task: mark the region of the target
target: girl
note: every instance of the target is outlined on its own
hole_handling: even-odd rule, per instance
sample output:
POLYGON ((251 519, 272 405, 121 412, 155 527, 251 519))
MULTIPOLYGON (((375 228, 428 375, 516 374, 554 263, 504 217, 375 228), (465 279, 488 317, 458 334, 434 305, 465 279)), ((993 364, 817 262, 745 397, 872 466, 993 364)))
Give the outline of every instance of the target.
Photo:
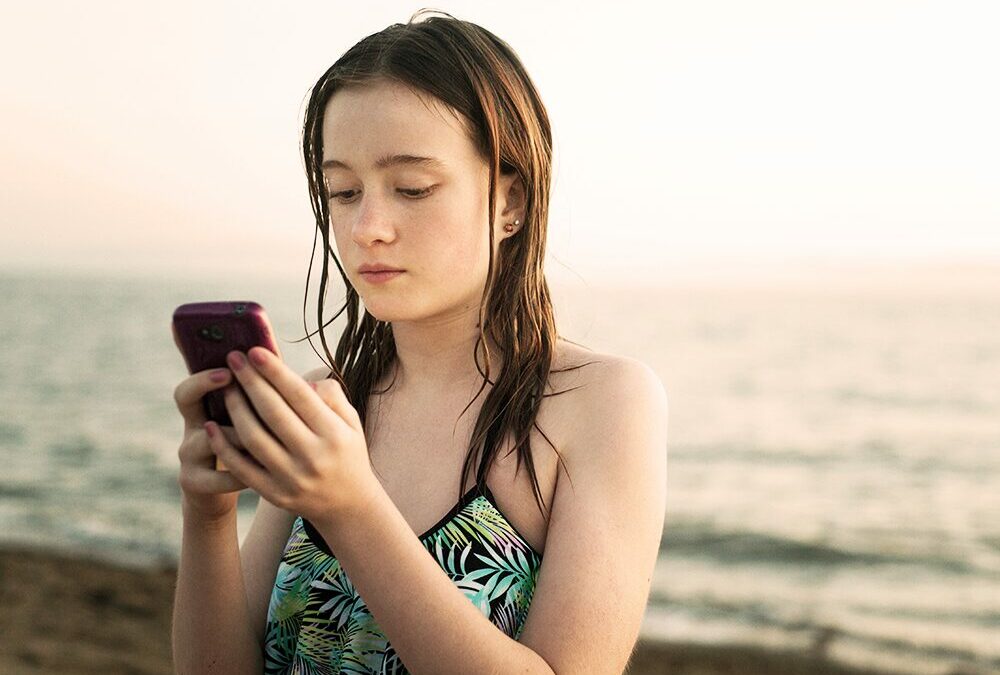
MULTIPOLYGON (((173 621, 173 653, 178 673, 622 673, 636 644, 659 547, 665 512, 667 407, 665 388, 649 367, 634 359, 586 350, 558 335, 543 267, 551 174, 551 133, 545 107, 518 57, 506 43, 472 22, 419 14, 360 41, 328 69, 312 89, 303 128, 303 152, 324 262, 318 312, 321 341, 332 366, 300 376, 264 348, 232 353, 219 381, 207 370, 183 380, 174 393, 186 430, 179 452, 184 525, 173 621), (332 356, 322 330, 329 257, 335 260, 347 289, 348 324, 332 356), (236 524, 237 493, 248 486, 261 496, 251 528, 240 549, 236 524), (233 427, 205 423, 199 399, 222 386, 233 427)), ((625 246, 609 222, 608 244, 625 246)))

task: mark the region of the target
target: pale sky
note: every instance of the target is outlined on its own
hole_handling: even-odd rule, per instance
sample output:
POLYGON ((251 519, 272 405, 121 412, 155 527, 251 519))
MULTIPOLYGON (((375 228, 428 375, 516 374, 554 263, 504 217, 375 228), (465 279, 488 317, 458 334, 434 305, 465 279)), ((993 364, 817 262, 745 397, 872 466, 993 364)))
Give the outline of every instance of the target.
MULTIPOLYGON (((1000 4, 987 1, 721 1, 581 3, 508 0, 504 2, 452 1, 429 5, 483 25, 511 44, 525 64, 549 110, 555 139, 555 169, 547 267, 550 276, 656 276, 679 266, 851 258, 886 261, 925 257, 1000 259, 1000 90, 995 84, 1000 55, 1000 4)), ((302 111, 309 87, 345 50, 366 35, 406 19, 423 4, 407 2, 41 2, 5 3, 0 13, 0 55, 5 69, 0 97, 1 266, 176 274, 248 268, 270 275, 304 279, 314 230, 299 150, 302 111)))

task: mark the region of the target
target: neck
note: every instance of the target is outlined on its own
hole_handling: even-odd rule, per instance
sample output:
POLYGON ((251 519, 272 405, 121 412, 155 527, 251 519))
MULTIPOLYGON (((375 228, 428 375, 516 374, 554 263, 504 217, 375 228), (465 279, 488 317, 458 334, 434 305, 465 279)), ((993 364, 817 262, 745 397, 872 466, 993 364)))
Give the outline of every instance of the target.
MULTIPOLYGON (((420 397, 463 394, 472 389, 477 390, 483 378, 480 369, 486 371, 486 357, 483 346, 479 346, 479 367, 473 353, 479 336, 477 323, 479 311, 473 310, 465 314, 434 323, 392 322, 397 357, 394 389, 401 390, 420 397)), ((497 345, 487 338, 490 346, 490 379, 495 381, 503 362, 497 345)))

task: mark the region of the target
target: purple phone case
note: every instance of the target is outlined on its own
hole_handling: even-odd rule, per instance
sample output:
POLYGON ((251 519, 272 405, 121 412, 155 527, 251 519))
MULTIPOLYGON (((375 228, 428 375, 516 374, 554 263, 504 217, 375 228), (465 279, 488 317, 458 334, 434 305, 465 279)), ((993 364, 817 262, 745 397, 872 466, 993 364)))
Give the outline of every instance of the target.
MULTIPOLYGON (((225 356, 232 350, 247 352, 252 346, 264 346, 281 358, 267 314, 262 306, 252 301, 218 301, 181 304, 173 313, 172 327, 175 343, 182 354, 190 374, 208 369, 229 368, 225 356)), ((232 426, 232 421, 226 408, 222 389, 215 389, 202 398, 206 417, 222 426, 232 426)), ((233 383, 240 386, 234 377, 233 383)))

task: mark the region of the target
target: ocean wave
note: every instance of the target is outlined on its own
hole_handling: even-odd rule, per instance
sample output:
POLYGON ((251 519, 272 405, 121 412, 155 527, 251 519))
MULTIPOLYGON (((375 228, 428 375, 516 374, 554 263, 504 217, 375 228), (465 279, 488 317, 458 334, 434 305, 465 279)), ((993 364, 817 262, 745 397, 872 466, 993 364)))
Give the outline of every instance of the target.
POLYGON ((799 540, 775 534, 750 531, 723 531, 698 523, 667 523, 660 545, 661 555, 679 555, 712 559, 722 563, 742 564, 749 563, 765 563, 771 565, 840 565, 863 566, 888 565, 918 565, 936 570, 962 574, 981 572, 973 563, 963 559, 921 554, 910 555, 848 549, 832 542, 799 540))
MULTIPOLYGON (((763 636, 784 635, 782 651, 800 651, 825 664, 837 663, 836 654, 852 653, 866 655, 862 661, 874 663, 893 654, 899 667, 898 672, 919 672, 904 665, 937 664, 937 672, 967 672, 953 669, 962 666, 994 670, 1000 666, 1000 660, 991 654, 992 650, 979 648, 972 644, 957 644, 946 641, 936 642, 871 631, 870 627, 859 630, 850 626, 821 620, 811 621, 805 618, 789 619, 778 616, 779 607, 766 607, 759 603, 744 604, 720 599, 708 600, 702 597, 696 602, 664 592, 660 588, 650 596, 650 611, 660 617, 658 622, 659 639, 668 639, 674 625, 688 639, 696 639, 699 644, 712 643, 722 635, 742 634, 741 642, 766 648, 769 643, 763 636), (743 626, 739 631, 722 629, 725 626, 743 626)), ((886 610, 886 617, 900 618, 895 612, 886 610)), ((951 617, 963 622, 975 617, 951 617)))

